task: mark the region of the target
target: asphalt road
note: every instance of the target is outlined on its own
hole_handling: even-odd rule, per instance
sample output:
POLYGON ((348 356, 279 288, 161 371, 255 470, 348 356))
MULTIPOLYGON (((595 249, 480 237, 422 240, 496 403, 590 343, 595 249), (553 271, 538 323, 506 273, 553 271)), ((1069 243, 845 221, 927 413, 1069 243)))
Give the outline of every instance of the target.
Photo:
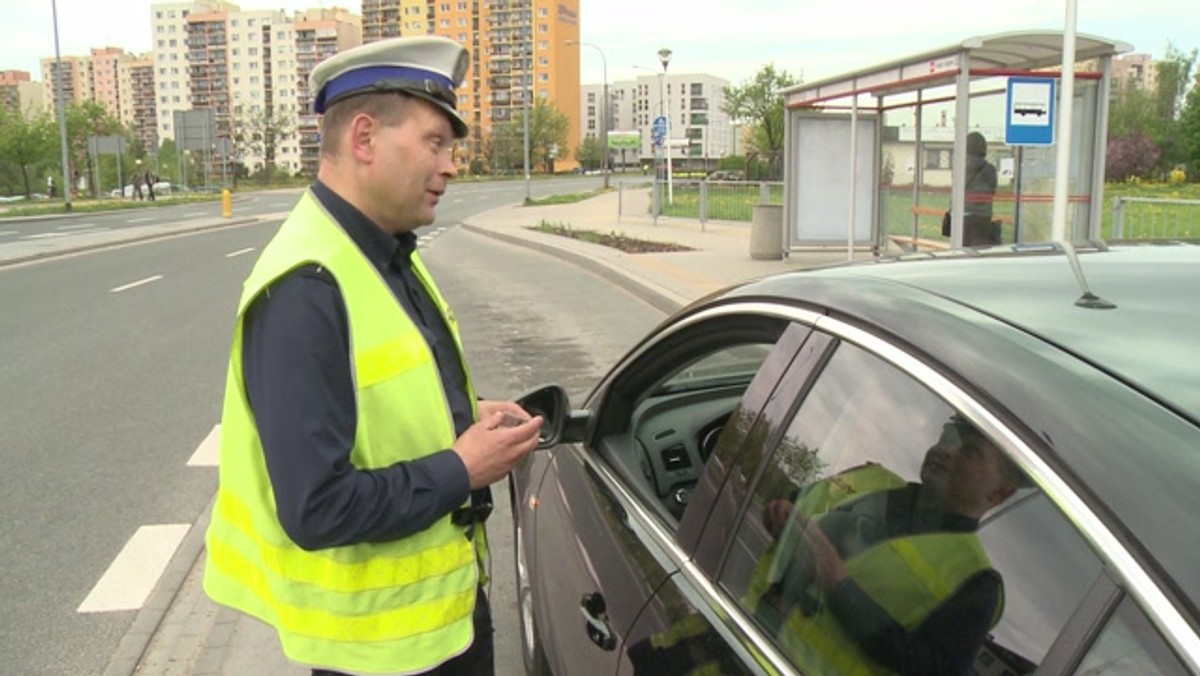
MULTIPOLYGON (((171 534, 192 524, 210 500, 216 485, 216 469, 204 460, 203 444, 218 421, 233 311, 241 281, 279 221, 40 261, 0 270, 0 429, 5 430, 0 472, 0 598, 6 611, 0 619, 0 673, 84 675, 101 672, 137 612, 136 600, 99 592, 115 579, 117 589, 156 580, 155 557, 171 556, 171 534), (159 547, 148 556, 133 543, 157 538, 159 547)), ((579 395, 609 362, 662 315, 595 277, 550 257, 494 242, 453 227, 464 216, 523 198, 522 182, 454 184, 439 208, 440 221, 424 231, 423 253, 465 325, 469 357, 482 393, 507 397, 537 383, 558 381, 579 395)), ((515 603, 511 595, 511 542, 507 525, 497 524, 497 599, 501 634, 515 640, 515 603)), ((298 192, 239 195, 239 215, 280 213, 293 204, 298 192)), ((600 183, 596 178, 535 181, 534 196, 585 190, 600 183)), ((116 227, 135 212, 156 218, 189 218, 171 208, 86 216, 116 227)), ((0 232, 27 227, 61 227, 59 220, 0 224, 0 232)), ((520 655, 502 644, 500 655, 520 655)))

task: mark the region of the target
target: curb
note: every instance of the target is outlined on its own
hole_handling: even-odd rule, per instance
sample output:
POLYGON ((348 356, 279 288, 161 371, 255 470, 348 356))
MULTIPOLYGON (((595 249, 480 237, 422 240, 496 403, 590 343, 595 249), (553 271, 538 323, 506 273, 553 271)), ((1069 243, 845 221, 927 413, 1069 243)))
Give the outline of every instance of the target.
POLYGON ((258 223, 263 220, 258 217, 251 217, 212 224, 201 225, 164 232, 147 234, 106 242, 87 245, 56 251, 48 251, 0 260, 0 268, 51 258, 145 242, 210 230, 215 230, 258 223))
POLYGON ((138 612, 130 628, 126 633, 104 671, 102 676, 132 676, 143 658, 173 603, 182 589, 185 580, 199 560, 204 548, 205 536, 215 501, 215 495, 189 530, 177 552, 172 558, 146 602, 138 612))
POLYGON ((671 315, 686 305, 688 300, 669 291, 653 287, 649 282, 637 281, 621 270, 604 262, 567 248, 524 237, 509 234, 464 222, 460 225, 471 232, 512 244, 525 247, 568 260, 574 264, 598 275, 667 315, 671 315))

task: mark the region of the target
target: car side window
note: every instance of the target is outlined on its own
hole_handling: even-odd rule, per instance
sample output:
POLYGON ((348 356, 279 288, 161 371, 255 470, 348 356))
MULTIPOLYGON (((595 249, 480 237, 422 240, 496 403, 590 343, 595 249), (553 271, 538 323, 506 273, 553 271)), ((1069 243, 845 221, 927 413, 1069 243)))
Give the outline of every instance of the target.
POLYGON ((693 326, 651 348, 610 387, 597 424, 598 451, 636 493, 670 525, 677 524, 689 504, 692 491, 729 418, 769 358, 788 323, 781 321, 761 321, 754 327, 747 318, 728 317, 693 326))
POLYGON ((757 474, 740 526, 729 545, 719 582, 803 673, 849 673, 884 668, 907 673, 962 673, 999 662, 1013 673, 1029 673, 1037 666, 1099 573, 1100 563, 1060 513, 1035 489, 1002 448, 918 380, 855 345, 838 345, 757 474))
POLYGON ((1075 676, 1125 675, 1154 676, 1185 676, 1188 672, 1138 607, 1127 597, 1122 602, 1074 672, 1075 676))

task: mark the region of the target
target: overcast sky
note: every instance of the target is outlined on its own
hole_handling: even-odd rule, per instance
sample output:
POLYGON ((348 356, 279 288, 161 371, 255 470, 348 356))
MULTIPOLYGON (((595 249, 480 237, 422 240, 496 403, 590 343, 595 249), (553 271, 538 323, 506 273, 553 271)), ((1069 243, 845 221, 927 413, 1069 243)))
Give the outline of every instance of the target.
MULTIPOLYGON (((948 0, 583 0, 580 15, 582 41, 596 45, 605 54, 609 81, 632 79, 640 74, 633 65, 658 68, 656 52, 664 46, 674 51, 670 72, 709 73, 740 84, 768 62, 808 81, 957 43, 966 37, 1011 31, 1065 28, 1065 0, 1005 0, 988 3, 948 0)), ((1169 42, 1186 52, 1200 46, 1200 0, 1079 0, 1077 31, 1128 43, 1137 51, 1161 58, 1169 42)), ((87 55, 92 47, 116 46, 137 53, 151 50, 151 3, 147 0, 57 0, 61 55, 87 55)), ((0 69, 27 70, 40 80, 40 58, 54 56, 54 27, 50 3, 43 0, 0 0, 0 69)), ((361 12, 359 0, 242 0, 241 9, 305 9, 338 6, 361 12)), ((601 58, 595 49, 586 48, 582 57, 583 83, 601 82, 601 58)))

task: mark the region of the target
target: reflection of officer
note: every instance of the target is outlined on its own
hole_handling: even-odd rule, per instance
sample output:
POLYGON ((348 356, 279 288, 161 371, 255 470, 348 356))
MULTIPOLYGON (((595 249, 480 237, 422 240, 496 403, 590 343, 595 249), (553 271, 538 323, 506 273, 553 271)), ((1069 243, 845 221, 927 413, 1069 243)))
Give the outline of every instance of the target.
POLYGON ((535 447, 541 418, 504 427, 505 414, 528 418, 514 402, 476 401, 454 317, 417 253, 414 229, 433 222, 438 199, 455 173, 451 150, 468 129, 455 110, 455 90, 468 68, 467 50, 449 39, 425 37, 386 40, 345 51, 319 64, 310 77, 323 131, 319 175, 262 253, 243 288, 231 352, 223 412, 219 488, 207 537, 206 592, 215 600, 272 625, 288 658, 314 668, 314 673, 490 674, 493 670, 492 629, 483 585, 488 550, 483 524, 491 505, 488 487, 535 447))
POLYGON ((778 539, 757 567, 748 593, 750 604, 761 621, 778 632, 780 642, 799 664, 815 673, 848 674, 898 673, 913 674, 964 674, 968 670, 989 629, 999 620, 1003 605, 1003 585, 975 534, 981 515, 1010 497, 1021 479, 1019 470, 966 422, 956 417, 946 424, 939 439, 927 453, 921 469, 921 484, 909 484, 878 465, 866 465, 823 480, 805 490, 796 502, 772 500, 763 519, 778 539))

